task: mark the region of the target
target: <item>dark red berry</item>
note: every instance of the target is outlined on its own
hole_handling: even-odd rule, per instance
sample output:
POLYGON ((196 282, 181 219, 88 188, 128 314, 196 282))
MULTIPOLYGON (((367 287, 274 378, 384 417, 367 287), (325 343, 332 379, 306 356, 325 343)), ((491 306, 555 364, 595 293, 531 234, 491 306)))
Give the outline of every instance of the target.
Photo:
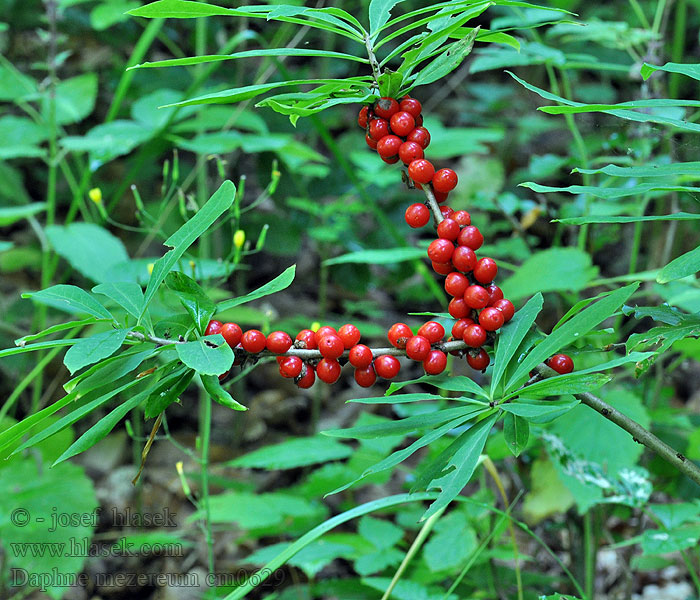
POLYGON ((295 378, 295 382, 298 387, 303 389, 310 388, 314 384, 315 380, 315 372, 313 367, 308 364, 303 364, 302 374, 295 378))
POLYGON ((365 138, 367 145, 374 150, 376 150, 377 146, 377 141, 373 139, 367 134, 365 138))
POLYGON ((482 245, 484 240, 483 236, 477 227, 469 225, 464 227, 461 231, 457 239, 457 243, 461 246, 465 246, 470 248, 473 250, 478 250, 482 245))
POLYGON ((330 334, 337 335, 337 331, 333 327, 329 326, 321 326, 315 333, 315 338, 317 345, 320 341, 322 337, 330 334))
POLYGON ((419 115, 419 116, 415 118, 416 127, 417 126, 422 126, 424 121, 423 115, 419 115))
POLYGON ((401 144, 398 151, 399 158, 404 164, 408 164, 414 160, 420 159, 424 158, 424 152, 422 147, 417 142, 407 141, 401 144))
POLYGON ((377 375, 388 380, 394 378, 398 373, 400 369, 400 363, 396 357, 389 355, 381 355, 374 360, 374 369, 377 375))
POLYGON ((396 164, 399 160, 398 154, 394 156, 390 157, 381 157, 382 161, 388 164, 396 164))
POLYGON ((480 309, 486 307, 489 301, 489 295, 487 290, 483 287, 479 285, 471 285, 465 290, 464 299, 469 307, 475 309, 480 309))
POLYGON ((515 310, 513 304, 509 300, 505 299, 500 299, 493 303, 491 306, 497 309, 501 310, 504 316, 504 322, 510 321, 514 315, 515 310))
POLYGON ((227 343, 231 348, 235 348, 241 341, 242 335, 242 331, 239 325, 235 323, 224 323, 220 329, 219 333, 223 336, 227 343))
POLYGON ((460 226, 455 220, 451 219, 445 219, 438 225, 437 229, 437 233, 440 238, 446 239, 452 241, 456 240, 459 235, 460 231, 460 226))
POLYGON ((416 99, 408 97, 404 97, 399 104, 399 110, 407 112, 411 114, 416 119, 421 113, 422 107, 420 102, 416 99))
POLYGON ((455 211, 452 217, 462 228, 471 224, 471 220, 470 215, 467 211, 463 210, 455 211))
POLYGON ((446 292, 453 297, 463 297, 466 290, 469 286, 469 281, 467 277, 461 273, 456 272, 452 272, 446 278, 444 286, 446 292))
POLYGON ((443 352, 439 350, 432 350, 423 362, 423 366, 426 373, 432 375, 436 375, 441 373, 445 370, 447 363, 447 355, 443 352))
POLYGON ((392 115, 390 121, 390 127, 392 132, 399 136, 404 137, 408 135, 415 127, 415 120, 413 115, 405 111, 399 111, 392 115))
POLYGON ((444 327, 439 323, 435 321, 428 321, 421 326, 418 331, 417 334, 427 338, 430 343, 433 344, 440 342, 445 335, 444 327))
POLYGON ((434 191, 433 194, 437 203, 439 204, 443 203, 448 199, 449 195, 448 193, 445 193, 434 191))
POLYGON ((472 270, 477 263, 476 255, 472 249, 466 246, 458 246, 453 252, 451 260, 454 267, 458 270, 466 273, 472 270))
POLYGON ((417 335, 410 338, 406 343, 406 354, 408 358, 417 361, 422 361, 427 358, 431 350, 431 345, 429 340, 421 335, 417 335))
POLYGON ((452 169, 444 168, 435 172, 432 181, 433 188, 437 192, 448 193, 454 189, 458 182, 457 174, 452 169))
POLYGON ((266 345, 268 350, 276 354, 282 354, 288 351, 293 342, 290 336, 286 333, 282 331, 276 331, 269 334, 267 338, 266 345))
POLYGON ((467 327, 475 323, 471 318, 459 318, 453 325, 451 331, 452 337, 458 340, 463 338, 464 333, 467 327))
POLYGON ((354 376, 356 383, 362 387, 371 387, 376 381, 377 376, 374 368, 371 364, 367 367, 362 369, 355 369, 354 376))
POLYGON ((329 359, 334 360, 340 357, 343 353, 345 349, 341 338, 333 334, 329 334, 322 337, 318 342, 318 348, 322 356, 329 359))
POLYGON ((430 142, 431 136, 427 129, 419 126, 415 128, 409 133, 406 140, 418 143, 423 149, 427 148, 430 142))
POLYGON ((310 329, 303 329, 297 334, 296 339, 298 343, 296 345, 303 349, 317 349, 317 343, 315 335, 315 332, 310 329))
POLYGON ((547 360, 546 363, 548 366, 554 370, 559 374, 568 374, 574 370, 574 364, 572 359, 570 356, 563 354, 556 354, 547 360))
POLYGON ((383 158, 390 158, 398 155, 399 149, 402 145, 401 139, 395 135, 387 135, 378 140, 376 151, 383 158))
POLYGON ((409 326, 404 323, 396 323, 389 328, 387 336, 389 341, 394 347, 401 348, 405 348, 406 342, 413 334, 409 326))
POLYGON ((466 327, 462 335, 463 341, 469 346, 473 348, 479 348, 485 344, 487 337, 487 332, 480 324, 471 324, 466 327))
POLYGON ((488 307, 481 311, 479 315, 479 324, 487 331, 495 331, 501 327, 505 321, 503 312, 496 308, 492 307, 488 307))
POLYGON ((416 183, 425 184, 431 181, 434 174, 434 167, 427 159, 418 159, 411 162, 408 167, 408 173, 410 178, 416 183))
POLYGON ((361 337, 361 334, 359 330, 355 325, 349 324, 345 324, 338 329, 338 337, 340 337, 344 345, 344 349, 349 349, 358 343, 361 337))
POLYGON ((470 366, 476 370, 483 371, 487 368, 490 362, 490 358, 487 352, 482 348, 479 352, 473 355, 471 352, 467 354, 467 361, 470 366))
POLYGON ((367 346, 362 344, 357 344, 350 349, 349 356, 349 361, 351 365, 359 369, 364 369, 371 365, 373 357, 371 349, 367 346))
POLYGON ((369 128, 369 134, 372 139, 378 142, 382 138, 390 133, 389 128, 389 122, 386 120, 381 118, 377 118, 370 121, 369 128))
POLYGON ((454 243, 448 240, 439 238, 431 242, 426 252, 431 261, 439 263, 448 263, 452 256, 454 249, 454 243))
POLYGON ((432 261, 432 267, 435 272, 441 275, 448 275, 454 271, 454 267, 453 267, 452 263, 439 263, 432 261))
POLYGON ((218 377, 219 382, 222 382, 226 380, 230 374, 231 372, 231 368, 223 373, 219 374, 218 377))
POLYGON ((220 333, 223 323, 217 320, 210 320, 205 330, 205 335, 212 335, 220 333))
POLYGON ((419 228, 424 226, 430 221, 430 211, 425 204, 416 203, 409 206, 406 210, 405 215, 405 219, 408 225, 413 228, 419 228))
POLYGON ((497 285, 491 284, 486 288, 489 293, 489 305, 493 305, 496 301, 504 298, 503 292, 497 285))
POLYGON ((368 106, 363 106, 360 110, 358 116, 358 124, 362 129, 366 129, 368 120, 368 106))
POLYGON ((278 357, 281 359, 279 363, 279 370, 281 375, 286 378, 293 378, 298 376, 301 372, 303 364, 301 359, 296 356, 286 356, 284 357, 278 357))
POLYGON ((377 116, 388 120, 396 113, 399 111, 399 103, 395 99, 388 97, 383 97, 374 104, 374 112, 377 116))
POLYGON ((491 258, 486 258, 480 258, 473 268, 473 273, 474 277, 479 283, 486 284, 491 283, 496 277, 498 270, 496 262, 491 258))
POLYGON ((341 372, 341 367, 338 361, 324 358, 319 361, 316 367, 316 376, 327 384, 333 384, 339 379, 341 372))
POLYGON ((241 343, 245 351, 249 353, 256 354, 262 352, 266 346, 266 338, 262 332, 252 329, 254 330, 248 330, 242 334, 241 343))
POLYGON ((451 218, 455 212, 451 207, 444 205, 440 206, 440 210, 443 217, 444 218, 451 218))
POLYGON ((467 317, 470 313, 471 309, 464 300, 463 298, 459 298, 455 297, 449 302, 448 307, 448 312, 453 318, 457 319, 461 319, 467 317))

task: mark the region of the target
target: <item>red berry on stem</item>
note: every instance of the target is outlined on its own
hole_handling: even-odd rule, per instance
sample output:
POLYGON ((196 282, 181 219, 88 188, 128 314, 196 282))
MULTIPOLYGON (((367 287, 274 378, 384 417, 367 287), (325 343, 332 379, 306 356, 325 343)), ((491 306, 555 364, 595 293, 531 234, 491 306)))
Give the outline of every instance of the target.
POLYGON ((349 349, 358 343, 361 337, 361 334, 359 330, 355 325, 349 324, 345 324, 338 329, 338 337, 340 337, 344 345, 345 349, 349 349))
POLYGON ((377 375, 385 379, 392 379, 397 375, 400 369, 400 364, 397 358, 390 355, 381 355, 374 360, 374 368, 377 375))
POLYGON ((373 357, 371 349, 367 346, 362 344, 357 344, 350 349, 349 356, 349 361, 351 365, 359 369, 364 369, 371 365, 373 357))
POLYGON ((215 320, 210 320, 205 330, 205 335, 213 335, 219 333, 222 327, 222 322, 215 320))
POLYGON ((313 367, 308 364, 303 364, 302 374, 298 376, 295 380, 296 385, 300 388, 306 389, 311 387, 315 381, 315 372, 313 367))
POLYGON ((370 121, 369 128, 369 134, 372 139, 378 142, 382 138, 390 133, 389 128, 389 122, 386 120, 381 118, 377 118, 370 121))
POLYGON ((362 129, 366 129, 368 120, 368 113, 369 109, 368 106, 363 106, 360 110, 358 116, 358 124, 362 129))
POLYGON ((431 350, 431 345, 429 340, 421 335, 417 335, 410 338, 406 343, 406 354, 408 358, 417 361, 422 361, 427 358, 431 350))
POLYGON ((408 97, 404 97, 399 104, 399 110, 407 112, 411 114, 416 119, 421 113, 422 107, 420 102, 416 99, 408 97))
POLYGON ((456 272, 452 272, 446 278, 444 286, 446 292, 453 297, 463 297, 466 290, 469 286, 469 281, 467 277, 461 273, 456 272))
POLYGON ((459 318, 453 325, 451 331, 452 337, 456 339, 462 339, 466 328, 475 323, 471 318, 459 318))
POLYGON ((282 354, 288 351, 292 344, 293 343, 291 337, 286 333, 282 331, 276 331, 269 334, 267 338, 266 345, 268 350, 276 354, 282 354))
POLYGON ((402 145, 401 139, 395 135, 386 135, 377 142, 377 153, 383 158, 390 158, 398 155, 399 149, 402 145))
POLYGON ((416 127, 417 126, 422 126, 424 121, 423 115, 422 114, 415 118, 416 127))
POLYGON ((252 329, 254 330, 248 330, 242 334, 241 341, 244 350, 249 353, 256 354, 262 352, 266 346, 266 339, 263 333, 258 330, 252 329))
POLYGON ((327 384, 332 384, 336 382, 340 376, 341 372, 341 367, 338 361, 324 358, 319 361, 319 362, 316 368, 316 376, 327 384))
POLYGON ((471 310, 463 298, 459 298, 455 297, 449 302, 448 307, 448 312, 453 318, 458 319, 466 318, 470 314, 470 310, 471 310))
POLYGON ((439 323, 435 321, 428 321, 421 326, 416 334, 426 337, 431 344, 437 343, 441 341, 445 335, 444 327, 439 323))
POLYGON ((423 149, 427 148, 430 142, 431 137, 429 132, 426 128, 418 126, 411 131, 407 136, 407 141, 417 142, 423 149))
POLYGON ((410 178, 416 183, 425 184, 431 181, 434 174, 434 167, 427 159, 418 159, 411 162, 408 167, 408 173, 410 178))
POLYGON ((377 376, 374 368, 371 364, 370 366, 360 369, 355 369, 354 376, 356 383, 362 387, 371 387, 376 381, 377 376))
POLYGON ((463 210, 455 211, 452 217, 462 228, 471 224, 471 220, 470 215, 467 211, 463 210))
POLYGON ((464 227, 461 231, 457 239, 457 243, 461 246, 465 246, 470 248, 473 250, 478 250, 482 245, 484 241, 484 237, 483 236, 477 227, 469 225, 464 227))
POLYGON ((399 103, 393 98, 387 97, 383 97, 374 104, 374 112, 377 116, 388 120, 396 113, 399 111, 399 103))
POLYGON ((405 215, 405 219, 408 225, 413 228, 419 228, 424 226, 430 221, 430 211, 425 204, 416 203, 409 206, 406 210, 405 215))
POLYGON ((392 132, 399 136, 404 137, 408 135, 415 127, 415 119, 409 112, 403 111, 399 111, 392 115, 390 121, 390 127, 392 132))
POLYGON ((503 325, 505 321, 503 312, 496 308, 492 307, 488 307, 481 311, 479 315, 479 323, 486 331, 495 331, 503 325))
POLYGON ((464 330, 462 337, 463 341, 469 346, 473 348, 479 348, 486 342, 487 336, 486 330, 480 324, 469 324, 464 330))
POLYGON ((333 334, 328 334, 321 338, 318 343, 318 347, 320 352, 323 357, 333 360, 339 358, 343 353, 345 349, 341 338, 333 334))
POLYGON ((303 329, 297 334, 296 339, 299 343, 297 345, 303 349, 317 349, 317 343, 315 335, 315 332, 310 329, 303 329))
POLYGON ((452 169, 444 168, 435 172, 432 181, 433 188, 437 192, 448 193, 454 189, 458 182, 457 174, 452 169))
POLYGON ((458 246, 453 252, 451 260, 453 265, 458 271, 467 272, 472 271, 477 263, 476 255, 471 248, 464 246, 458 246))
POLYGON ((480 283, 484 284, 491 283, 496 277, 498 270, 496 262, 491 258, 486 258, 486 257, 478 260, 473 269, 474 278, 480 283))
POLYGON ((321 326, 315 333, 315 338, 317 345, 324 336, 332 334, 333 335, 337 335, 337 331, 333 327, 329 326, 321 326))
POLYGON ((438 225, 437 229, 437 233, 440 238, 446 239, 452 241, 456 240, 459 235, 460 231, 460 227, 458 223, 453 219, 449 218, 450 219, 445 219, 438 225))
POLYGON ((437 203, 440 204, 444 202, 448 199, 449 194, 435 191, 434 190, 433 194, 437 203))
POLYGON ((440 210, 443 217, 444 218, 451 218, 455 211, 450 207, 445 205, 441 206, 440 205, 440 210))
POLYGON ((489 293, 489 305, 493 305, 496 301, 504 298, 503 292, 497 285, 491 284, 486 288, 489 293))
POLYGON ((568 374, 574 370, 574 365, 573 361, 571 357, 565 354, 556 354, 546 361, 547 365, 554 370, 559 374, 568 374))
POLYGON ((467 361, 470 366, 476 370, 482 371, 486 369, 490 362, 490 358, 487 352, 483 348, 479 352, 474 355, 470 353, 467 354, 467 361))
POLYGON ((303 364, 301 359, 296 356, 286 356, 284 357, 278 357, 281 359, 279 363, 279 370, 281 375, 286 378, 293 378, 298 376, 301 372, 303 364))
POLYGON ((471 285, 466 290, 464 294, 464 300, 470 308, 479 309, 486 307, 488 305, 489 297, 488 291, 483 287, 479 285, 471 285))
POLYGON ((505 299, 500 299, 495 302, 491 305, 492 307, 502 311, 504 318, 504 322, 510 321, 514 315, 515 310, 513 304, 509 300, 505 299))
POLYGON ((411 141, 406 141, 401 144, 398 151, 399 158, 404 164, 408 164, 414 160, 420 159, 424 158, 424 152, 422 147, 418 143, 411 141))
POLYGON ((452 263, 439 263, 432 261, 432 267, 435 272, 441 275, 448 275, 454 271, 452 263))
POLYGON ((432 350, 423 362, 423 366, 426 373, 432 375, 436 375, 441 373, 445 370, 447 363, 447 357, 445 353, 439 350, 432 350))
POLYGON ((374 150, 376 150, 377 146, 377 141, 372 138, 371 138, 368 133, 365 138, 367 145, 374 150))
POLYGON ((382 161, 388 164, 396 164, 399 160, 398 154, 394 156, 390 157, 381 157, 382 161))
POLYGON ((454 251, 454 243, 448 240, 439 238, 431 242, 427 250, 428 256, 432 262, 443 263, 448 263, 450 260, 454 251))
POLYGON ((413 334, 409 326, 404 323, 396 323, 389 328, 387 336, 389 341, 394 347, 401 348, 405 348, 406 342, 413 334))
POLYGON ((235 348, 241 340, 242 336, 242 331, 239 325, 235 323, 224 323, 220 329, 219 333, 223 336, 227 343, 231 348, 235 348))

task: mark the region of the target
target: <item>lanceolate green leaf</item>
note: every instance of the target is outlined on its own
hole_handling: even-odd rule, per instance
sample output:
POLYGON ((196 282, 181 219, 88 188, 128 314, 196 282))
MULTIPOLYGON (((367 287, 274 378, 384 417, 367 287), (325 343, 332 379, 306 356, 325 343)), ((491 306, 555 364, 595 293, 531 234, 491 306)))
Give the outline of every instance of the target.
POLYGON ((200 334, 204 333, 208 323, 215 311, 215 304, 206 294, 202 288, 193 279, 181 272, 173 271, 166 276, 165 283, 176 294, 196 325, 200 334))
POLYGON ((38 214, 46 210, 46 203, 40 202, 42 203, 34 203, 18 206, 4 207, 0 209, 0 227, 6 227, 18 221, 38 214))
POLYGON ((508 448, 515 457, 518 457, 527 445, 529 438, 529 424, 527 420, 511 413, 507 413, 504 418, 503 430, 506 443, 508 448))
POLYGON ((226 407, 234 410, 243 411, 247 410, 247 407, 239 403, 225 390, 221 386, 218 377, 214 375, 205 375, 200 373, 200 378, 205 389, 212 399, 226 407))
POLYGON ((669 99, 651 99, 626 102, 615 104, 589 104, 578 106, 551 106, 541 107, 537 109, 548 114, 576 114, 594 112, 611 112, 615 110, 625 109, 628 110, 642 108, 663 108, 681 106, 686 106, 695 107, 700 106, 700 101, 691 100, 669 99))
POLYGON ((63 346, 71 346, 79 342, 79 339, 59 339, 55 340, 35 343, 33 344, 23 345, 19 347, 0 350, 0 358, 13 355, 20 354, 27 352, 42 350, 63 346))
POLYGON ((677 162, 669 164, 646 164, 637 166, 625 167, 611 164, 601 168, 589 169, 574 168, 571 172, 586 174, 605 174, 617 177, 657 177, 690 176, 696 178, 700 178, 700 162, 677 162))
POLYGON ((235 10, 217 6, 201 2, 182 0, 159 0, 127 12, 131 15, 150 18, 192 18, 214 16, 227 16, 231 14, 235 14, 235 10))
POLYGON ((76 286, 63 284, 59 284, 40 291, 23 293, 22 298, 31 298, 43 303, 72 312, 77 312, 90 314, 98 318, 113 320, 113 316, 94 298, 87 292, 76 286))
POLYGON ((425 250, 418 248, 390 248, 392 249, 372 250, 362 250, 349 253, 324 261, 324 265, 346 264, 350 263, 363 264, 393 264, 417 259, 425 257, 425 250))
POLYGON ((80 369, 110 356, 120 348, 126 338, 129 330, 125 329, 117 329, 95 334, 87 338, 81 339, 67 351, 64 359, 64 363, 71 373, 71 374, 80 369))
POLYGON ((438 388, 450 391, 457 391, 483 397, 489 399, 490 397, 488 393, 469 377, 461 376, 451 376, 447 374, 443 374, 434 376, 426 375, 417 379, 399 382, 392 382, 385 394, 390 395, 408 385, 420 383, 432 385, 438 388))
POLYGON ((644 63, 641 69, 641 75, 646 80, 655 71, 662 71, 681 74, 700 81, 700 64, 685 64, 669 62, 662 66, 656 66, 644 63))
POLYGON ((694 274, 700 271, 700 245, 692 250, 680 256, 669 263, 663 268, 657 277, 657 282, 662 284, 694 274))
POLYGON ((436 58, 427 66, 418 73, 412 84, 412 87, 429 84, 443 78, 459 66, 466 56, 470 53, 479 30, 478 26, 461 40, 450 45, 448 49, 446 50, 436 58))
POLYGON ((374 39, 381 28, 389 21, 390 13, 394 6, 404 1, 402 0, 371 0, 369 10, 370 32, 369 30, 370 37, 374 39))
POLYGON ((35 334, 31 334, 15 340, 15 344, 18 346, 24 346, 27 342, 31 342, 51 334, 69 329, 80 327, 84 327, 95 323, 111 321, 111 319, 99 319, 92 317, 86 319, 62 323, 54 325, 42 331, 35 334))
POLYGON ((208 375, 219 375, 226 372, 231 368, 234 358, 233 351, 220 334, 206 336, 199 340, 175 345, 177 354, 184 364, 201 374, 208 375))
POLYGON ((137 318, 139 317, 141 308, 143 306, 144 296, 141 286, 134 282, 112 282, 100 284, 92 288, 93 293, 97 293, 108 297, 118 304, 129 314, 137 318))
POLYGON ((679 212, 674 214, 664 215, 634 216, 594 216, 557 219, 553 221, 565 224, 578 225, 589 223, 628 223, 652 221, 673 221, 678 220, 683 221, 700 220, 700 214, 679 212))
POLYGON ((142 317, 161 283, 190 245, 205 231, 232 205, 235 195, 236 188, 232 182, 226 180, 197 213, 163 243, 167 246, 173 248, 155 263, 146 290, 143 303, 140 312, 140 317, 142 317))
POLYGON ((283 290, 287 288, 294 281, 296 265, 292 265, 271 281, 257 289, 243 296, 224 301, 218 304, 216 308, 218 312, 222 312, 240 305, 263 297, 283 290))
POLYGON ((549 422, 568 412, 581 402, 574 398, 552 401, 535 400, 523 398, 510 403, 506 403, 499 405, 502 410, 524 418, 533 423, 540 424, 549 422))
MULTIPOLYGON (((587 194, 606 199, 614 199, 632 196, 638 196, 648 192, 685 192, 696 193, 700 192, 700 187, 693 187, 660 183, 644 183, 629 187, 615 188, 606 188, 594 186, 584 186, 574 185, 566 187, 555 187, 542 185, 532 182, 526 182, 518 184, 539 193, 562 192, 573 194, 587 194)), ((642 218, 637 218, 637 220, 645 220, 642 218)), ((656 220, 660 220, 657 216, 656 220)))
MULTIPOLYGON (((583 374, 574 372, 569 374, 545 379, 528 386, 522 393, 530 397, 558 396, 562 395, 589 392, 599 388, 606 384, 612 379, 611 375, 599 373, 591 373, 583 374)), ((517 390, 508 395, 508 398, 518 395, 521 391, 517 390)))

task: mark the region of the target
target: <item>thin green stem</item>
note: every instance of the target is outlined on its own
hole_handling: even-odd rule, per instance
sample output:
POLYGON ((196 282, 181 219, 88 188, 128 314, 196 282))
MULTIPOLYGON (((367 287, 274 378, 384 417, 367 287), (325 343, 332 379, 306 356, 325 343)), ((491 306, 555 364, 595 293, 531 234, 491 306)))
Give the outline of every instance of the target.
MULTIPOLYGON (((674 19, 674 29, 672 41, 671 56, 672 62, 682 62, 686 39, 687 5, 687 0, 677 0, 676 9, 674 19)), ((678 98, 683 76, 677 73, 669 74, 668 93, 670 98, 678 98)))
POLYGON ((658 34, 660 31, 664 13, 666 8, 667 0, 659 0, 656 9, 652 26, 652 30, 654 34, 658 34))
POLYGON ((689 574, 695 586, 698 597, 700 597, 700 578, 697 571, 692 562, 690 558, 685 550, 681 550, 681 555, 685 564, 689 574))
POLYGON ((203 525, 205 534, 205 539, 207 547, 207 554, 208 570, 211 575, 215 572, 210 502, 209 489, 209 474, 208 470, 210 462, 211 407, 212 403, 211 399, 207 393, 203 391, 200 395, 200 420, 199 425, 200 447, 200 480, 201 484, 200 499, 200 509, 203 509, 204 515, 204 521, 203 525))
POLYGON ((628 0, 634 12, 641 24, 645 29, 650 29, 651 25, 646 16, 643 10, 639 4, 638 0, 628 0))

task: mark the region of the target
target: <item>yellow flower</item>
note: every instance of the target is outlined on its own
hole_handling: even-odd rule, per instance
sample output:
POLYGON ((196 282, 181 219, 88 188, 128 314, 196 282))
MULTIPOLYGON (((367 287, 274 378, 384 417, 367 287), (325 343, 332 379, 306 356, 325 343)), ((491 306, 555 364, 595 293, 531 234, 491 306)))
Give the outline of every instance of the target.
POLYGON ((97 188, 93 188, 89 190, 88 195, 90 199, 91 200, 96 204, 101 204, 102 202, 102 194, 101 190, 98 186, 97 188))
POLYGON ((233 240, 234 246, 238 249, 242 248, 245 242, 245 238, 246 238, 244 230, 239 229, 234 233, 233 240))

